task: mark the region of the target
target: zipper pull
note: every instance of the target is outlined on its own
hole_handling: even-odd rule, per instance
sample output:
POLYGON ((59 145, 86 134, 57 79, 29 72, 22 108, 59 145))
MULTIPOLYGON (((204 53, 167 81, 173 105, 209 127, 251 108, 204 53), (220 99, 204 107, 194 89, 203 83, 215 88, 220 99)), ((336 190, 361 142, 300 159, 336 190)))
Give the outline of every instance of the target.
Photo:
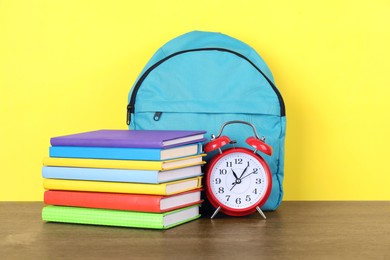
POLYGON ((153 116, 154 121, 159 121, 161 117, 162 113, 163 112, 155 112, 154 117, 153 116))
POLYGON ((127 117, 126 121, 127 125, 130 125, 131 117, 131 107, 130 103, 127 107, 127 117))

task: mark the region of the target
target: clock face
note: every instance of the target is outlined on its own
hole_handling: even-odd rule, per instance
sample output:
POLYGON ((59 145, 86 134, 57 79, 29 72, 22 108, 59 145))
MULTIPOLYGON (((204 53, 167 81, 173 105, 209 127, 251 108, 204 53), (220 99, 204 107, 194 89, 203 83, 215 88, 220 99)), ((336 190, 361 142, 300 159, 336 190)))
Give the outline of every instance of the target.
POLYGON ((209 185, 209 191, 217 202, 227 208, 234 210, 245 210, 249 208, 255 208, 259 203, 268 198, 270 186, 270 174, 265 162, 254 153, 246 152, 231 152, 224 154, 217 159, 210 170, 208 179, 209 185))

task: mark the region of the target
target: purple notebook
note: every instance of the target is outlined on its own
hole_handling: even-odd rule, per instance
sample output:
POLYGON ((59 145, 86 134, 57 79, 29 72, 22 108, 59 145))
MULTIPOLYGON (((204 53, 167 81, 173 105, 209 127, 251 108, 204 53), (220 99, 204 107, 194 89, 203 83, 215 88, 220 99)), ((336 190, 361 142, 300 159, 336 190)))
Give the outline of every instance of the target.
POLYGON ((51 146, 81 146, 104 147, 116 147, 139 148, 167 148, 185 145, 186 144, 196 143, 205 141, 204 135, 207 131, 190 131, 168 130, 99 130, 94 131, 50 138, 51 146))

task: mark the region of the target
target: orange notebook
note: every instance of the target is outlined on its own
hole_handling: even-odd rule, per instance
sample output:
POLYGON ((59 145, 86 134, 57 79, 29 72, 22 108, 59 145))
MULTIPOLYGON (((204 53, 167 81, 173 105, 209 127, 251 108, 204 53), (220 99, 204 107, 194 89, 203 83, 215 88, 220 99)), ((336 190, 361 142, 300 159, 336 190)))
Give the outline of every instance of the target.
POLYGON ((197 189, 169 196, 133 194, 113 193, 88 192, 78 191, 65 191, 49 190, 44 193, 44 203, 50 205, 69 206, 78 207, 95 208, 132 211, 147 212, 157 212, 155 213, 165 212, 201 203, 201 189, 197 189))

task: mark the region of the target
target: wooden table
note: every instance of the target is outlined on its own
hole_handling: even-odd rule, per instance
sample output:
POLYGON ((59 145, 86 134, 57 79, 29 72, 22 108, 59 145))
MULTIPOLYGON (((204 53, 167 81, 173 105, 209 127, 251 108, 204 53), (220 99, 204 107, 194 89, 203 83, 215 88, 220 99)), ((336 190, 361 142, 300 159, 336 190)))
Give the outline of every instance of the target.
POLYGON ((0 259, 172 259, 282 259, 390 259, 390 201, 385 202, 284 202, 276 212, 266 212, 267 220, 263 220, 258 213, 249 217, 239 218, 224 217, 221 213, 213 221, 205 217, 166 231, 70 224, 50 223, 43 223, 40 215, 43 204, 39 202, 0 202, 0 259))

